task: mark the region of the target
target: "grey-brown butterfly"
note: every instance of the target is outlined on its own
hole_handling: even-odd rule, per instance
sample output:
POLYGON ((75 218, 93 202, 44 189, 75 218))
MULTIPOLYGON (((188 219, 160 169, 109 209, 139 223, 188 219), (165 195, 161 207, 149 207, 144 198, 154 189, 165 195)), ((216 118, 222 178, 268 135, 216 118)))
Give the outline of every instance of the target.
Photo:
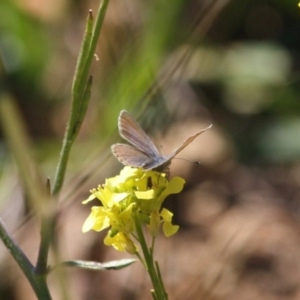
POLYGON ((115 144, 111 146, 112 153, 122 164, 137 168, 142 168, 145 170, 151 170, 164 171, 168 166, 173 158, 197 137, 211 127, 212 125, 200 131, 186 139, 181 146, 176 149, 171 155, 162 155, 144 131, 139 125, 129 114, 126 110, 121 110, 118 121, 119 132, 122 138, 128 141, 131 145, 125 144, 115 144))

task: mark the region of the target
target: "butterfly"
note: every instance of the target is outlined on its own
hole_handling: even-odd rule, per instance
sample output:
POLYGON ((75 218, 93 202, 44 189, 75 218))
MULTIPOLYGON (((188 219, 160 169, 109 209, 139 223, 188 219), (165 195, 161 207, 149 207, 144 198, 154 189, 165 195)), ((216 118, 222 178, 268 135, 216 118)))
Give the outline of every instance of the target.
POLYGON ((112 154, 123 164, 131 167, 142 168, 147 171, 150 170, 154 170, 162 172, 170 165, 172 159, 181 151, 191 143, 194 139, 212 126, 212 125, 202 130, 191 136, 183 142, 181 146, 176 149, 172 154, 166 155, 161 154, 148 136, 140 126, 130 115, 126 110, 122 110, 119 115, 118 124, 120 136, 130 143, 132 145, 118 143, 111 146, 112 154))

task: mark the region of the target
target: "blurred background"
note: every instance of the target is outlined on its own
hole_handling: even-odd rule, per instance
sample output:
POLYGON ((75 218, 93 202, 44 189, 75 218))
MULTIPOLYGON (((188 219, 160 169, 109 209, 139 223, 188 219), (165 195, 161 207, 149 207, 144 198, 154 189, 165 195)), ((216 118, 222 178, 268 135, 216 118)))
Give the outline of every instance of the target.
MULTIPOLYGON (((162 153, 170 153, 189 136, 213 123, 213 127, 190 144, 178 157, 194 161, 201 161, 200 165, 174 159, 170 171, 171 176, 180 176, 186 179, 185 190, 180 194, 166 200, 166 205, 174 214, 174 223, 180 225, 180 232, 172 238, 159 237, 156 252, 170 299, 300 299, 300 84, 300 11, 295 0, 208 0, 174 1, 110 0, 91 73, 94 78, 91 102, 83 126, 71 152, 65 184, 60 195, 56 236, 61 260, 81 259, 103 262, 130 256, 103 246, 104 233, 90 232, 82 235, 81 228, 95 202, 85 206, 80 203, 89 196, 89 190, 104 182, 105 178, 117 175, 122 166, 110 153, 110 145, 120 140, 117 131, 117 118, 121 109, 127 109, 151 136, 162 153)), ((66 122, 69 115, 72 79, 89 8, 98 11, 99 2, 94 0, 85 1, 55 0, 49 1, 27 0, 0 0, 0 27, 1 83, 15 100, 31 138, 34 154, 44 176, 53 182, 66 122)), ((0 131, 0 216, 8 228, 32 262, 36 261, 39 242, 39 217, 33 216, 22 187, 22 182, 13 159, 0 131)), ((150 283, 140 263, 119 271, 98 272, 67 269, 64 284, 70 299, 150 299, 150 283)), ((1 242, 0 249, 0 300, 36 299, 29 285, 6 249, 1 242)), ((48 279, 53 299, 62 299, 59 283, 61 279, 58 272, 53 272, 48 279)))

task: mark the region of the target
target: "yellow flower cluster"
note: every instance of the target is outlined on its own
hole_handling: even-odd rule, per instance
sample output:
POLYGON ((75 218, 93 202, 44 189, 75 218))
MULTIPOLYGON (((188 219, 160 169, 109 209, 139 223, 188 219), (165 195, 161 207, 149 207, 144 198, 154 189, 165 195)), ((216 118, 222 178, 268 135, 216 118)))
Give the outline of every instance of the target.
POLYGON ((131 239, 135 237, 136 227, 135 223, 136 219, 143 224, 146 224, 149 231, 153 238, 157 235, 162 224, 164 234, 168 237, 178 232, 179 226, 172 224, 172 218, 173 214, 165 208, 161 209, 162 203, 168 195, 179 193, 183 188, 185 181, 179 177, 175 177, 168 181, 167 174, 154 171, 145 171, 142 169, 133 168, 126 166, 120 173, 120 175, 106 180, 105 184, 99 185, 97 189, 93 189, 89 198, 82 202, 85 204, 95 199, 100 200, 102 206, 93 206, 91 212, 83 225, 82 231, 86 232, 92 229, 96 231, 111 227, 104 241, 106 245, 112 246, 119 251, 126 251, 132 254, 139 252, 137 246, 131 239))

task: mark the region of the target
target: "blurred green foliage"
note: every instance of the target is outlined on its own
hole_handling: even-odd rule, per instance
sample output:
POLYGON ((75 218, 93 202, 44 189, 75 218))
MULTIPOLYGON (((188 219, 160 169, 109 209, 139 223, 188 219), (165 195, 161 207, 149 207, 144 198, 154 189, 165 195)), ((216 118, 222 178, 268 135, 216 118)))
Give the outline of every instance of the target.
MULTIPOLYGON (((299 164, 300 152, 300 75, 300 12, 297 1, 291 0, 203 1, 163 0, 147 1, 137 0, 131 1, 111 0, 91 71, 94 78, 91 103, 78 140, 71 152, 67 175, 71 179, 67 184, 63 200, 73 200, 77 205, 82 196, 94 183, 82 186, 92 178, 97 184, 103 182, 107 174, 116 174, 112 163, 106 170, 111 144, 117 141, 117 117, 121 109, 128 109, 148 132, 162 132, 175 117, 180 121, 184 120, 181 114, 204 119, 207 124, 214 123, 212 130, 219 133, 233 149, 233 165, 240 165, 249 169, 254 166, 262 171, 270 167, 279 168, 285 178, 284 167, 299 164)), ((71 94, 71 84, 86 19, 89 9, 97 10, 99 2, 79 0, 75 1, 59 0, 48 2, 29 0, 0 0, 0 54, 3 66, 0 67, 0 86, 15 97, 30 133, 37 159, 46 177, 53 178, 63 134, 69 113, 71 94), (51 6, 51 15, 44 12, 51 6)), ((0 146, 0 208, 5 202, 22 198, 13 161, 1 135, 0 146)), ((236 183, 234 177, 228 190, 236 183)), ((211 165, 217 170, 219 164, 211 165)), ((172 139, 178 139, 176 132, 172 139)), ((210 172, 202 176, 210 176, 210 172)))
MULTIPOLYGON (((240 159, 249 163, 268 156, 267 149, 278 148, 277 143, 282 143, 280 138, 267 139, 268 147, 262 145, 261 141, 268 135, 270 123, 277 128, 281 126, 281 119, 297 118, 300 112, 299 95, 299 11, 296 1, 246 1, 242 4, 238 1, 230 1, 220 14, 209 18, 212 26, 201 32, 202 20, 209 15, 210 11, 216 9, 213 5, 205 7, 195 3, 178 0, 171 3, 164 1, 121 3, 117 1, 111 1, 104 31, 96 53, 100 61, 95 60, 93 72, 94 78, 93 98, 87 123, 82 135, 86 137, 110 137, 116 129, 116 121, 119 111, 124 108, 139 114, 147 108, 152 119, 144 121, 154 129, 162 126, 161 119, 168 120, 164 90, 168 85, 159 86, 157 80, 167 59, 175 64, 174 55, 186 48, 192 54, 179 68, 181 74, 179 80, 188 83, 199 96, 204 94, 207 100, 205 105, 212 114, 213 122, 222 126, 234 140, 240 159)), ((49 138, 55 143, 59 143, 67 116, 70 85, 89 4, 83 2, 69 3, 64 6, 64 11, 57 11, 58 16, 52 20, 43 18, 43 14, 29 9, 31 1, 24 2, 4 0, 0 4, 0 49, 5 71, 5 79, 8 88, 17 98, 23 111, 30 130, 41 138, 49 138), (54 99, 55 105, 49 105, 49 99, 54 99)), ((299 154, 293 145, 286 142, 284 147, 291 147, 299 154)), ((276 150, 271 155, 276 157, 276 150)), ((291 157, 296 158, 295 152, 291 157)))
POLYGON ((19 7, 12 1, 6 0, 0 2, 1 19, 0 17, 0 32, 1 30, 0 42, 1 58, 7 73, 13 84, 19 85, 19 88, 23 87, 27 91, 40 84, 40 78, 47 64, 48 60, 51 41, 47 37, 47 27, 40 20, 29 15, 19 7))

